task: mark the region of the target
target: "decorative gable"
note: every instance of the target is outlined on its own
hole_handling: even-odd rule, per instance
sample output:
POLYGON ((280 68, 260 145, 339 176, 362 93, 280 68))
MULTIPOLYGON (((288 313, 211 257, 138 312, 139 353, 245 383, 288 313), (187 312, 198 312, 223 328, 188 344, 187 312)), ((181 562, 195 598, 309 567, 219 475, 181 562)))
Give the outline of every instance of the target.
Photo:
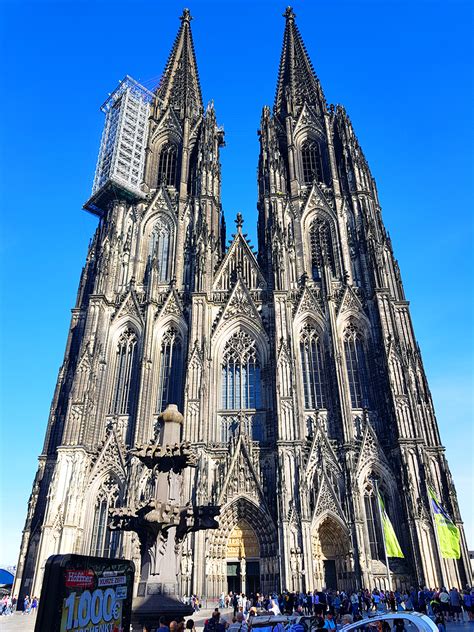
POLYGON ((214 333, 224 324, 235 318, 247 317, 247 318, 257 322, 263 327, 260 314, 249 292, 242 279, 239 278, 223 310, 217 319, 214 329, 214 333))
POLYGON ((112 472, 121 480, 125 480, 126 476, 126 449, 123 443, 119 438, 115 427, 112 425, 109 430, 106 440, 99 449, 96 459, 93 463, 89 478, 89 484, 95 479, 101 476, 107 472, 112 472))
POLYGON ((294 135, 300 130, 306 127, 310 127, 316 130, 321 134, 323 134, 323 129, 320 118, 317 114, 314 108, 306 102, 305 102, 301 111, 297 119, 296 124, 294 130, 294 135))
POLYGON ((312 291, 309 287, 305 286, 301 295, 298 303, 294 312, 294 316, 301 315, 307 313, 317 313, 321 318, 325 318, 321 308, 321 304, 312 291))
POLYGON ((175 113, 171 107, 168 107, 158 123, 154 131, 152 141, 154 139, 165 131, 174 133, 176 135, 180 138, 182 137, 182 131, 180 123, 175 113))
POLYGON ((321 208, 325 210, 334 218, 334 213, 331 202, 328 198, 323 191, 321 187, 318 183, 314 182, 311 189, 302 211, 302 216, 309 210, 316 208, 321 208))
POLYGON ((327 511, 333 513, 339 517, 345 522, 346 521, 342 507, 336 494, 326 475, 323 474, 314 511, 314 518, 319 517, 327 511))
POLYGON ((306 463, 306 472, 307 480, 312 479, 316 469, 321 472, 328 469, 331 469, 337 473, 342 472, 342 469, 337 456, 327 438, 319 423, 316 423, 316 430, 306 463))
POLYGON ((247 448, 241 436, 239 436, 231 462, 218 499, 218 505, 224 505, 235 497, 243 495, 258 500, 260 503, 265 504, 265 500, 259 477, 258 477, 248 453, 247 448))
POLYGON ((230 247, 224 258, 222 263, 217 272, 213 287, 216 290, 228 290, 233 286, 239 274, 244 279, 247 287, 251 290, 265 288, 266 284, 264 277, 260 270, 257 260, 248 243, 239 229, 230 247))
POLYGON ((154 196, 149 205, 146 215, 158 210, 163 210, 168 212, 172 216, 170 217, 175 217, 175 210, 171 198, 165 185, 161 185, 157 190, 154 196))
POLYGON ((383 463, 390 471, 390 466, 383 450, 379 442, 375 432, 369 420, 367 418, 362 441, 359 456, 357 461, 356 472, 360 473, 371 464, 376 462, 383 463))
POLYGON ((338 312, 338 316, 342 313, 347 311, 351 311, 355 313, 359 313, 364 311, 363 306, 360 300, 351 286, 347 286, 347 287, 343 295, 341 303, 338 312))
POLYGON ((135 290, 132 288, 125 296, 120 305, 113 315, 112 320, 116 320, 124 316, 130 316, 136 319, 143 325, 144 323, 142 312, 140 305, 137 298, 135 290))
POLYGON ((183 308, 178 294, 175 288, 172 288, 169 293, 163 305, 157 314, 156 318, 161 318, 168 315, 173 315, 179 318, 183 317, 183 308))

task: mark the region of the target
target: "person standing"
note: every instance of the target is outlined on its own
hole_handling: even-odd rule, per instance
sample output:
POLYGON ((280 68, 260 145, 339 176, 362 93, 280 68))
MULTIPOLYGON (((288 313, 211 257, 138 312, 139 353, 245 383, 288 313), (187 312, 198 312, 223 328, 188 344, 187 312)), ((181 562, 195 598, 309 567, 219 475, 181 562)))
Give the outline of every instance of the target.
POLYGON ((352 592, 350 599, 351 603, 352 615, 354 617, 358 614, 359 610, 359 598, 357 594, 358 593, 352 592))
POLYGON ((468 621, 474 621, 473 610, 474 610, 473 605, 473 600, 470 589, 467 587, 463 592, 463 607, 468 616, 468 621))
POLYGON ((450 597, 445 587, 442 587, 439 594, 440 607, 441 613, 448 623, 450 619, 450 597))
POLYGON ((449 597, 450 609, 453 621, 460 622, 462 621, 462 616, 461 597, 459 592, 456 587, 452 587, 449 593, 449 597))
POLYGON ((233 616, 236 617, 239 605, 239 601, 238 598, 237 593, 234 593, 232 597, 233 616))

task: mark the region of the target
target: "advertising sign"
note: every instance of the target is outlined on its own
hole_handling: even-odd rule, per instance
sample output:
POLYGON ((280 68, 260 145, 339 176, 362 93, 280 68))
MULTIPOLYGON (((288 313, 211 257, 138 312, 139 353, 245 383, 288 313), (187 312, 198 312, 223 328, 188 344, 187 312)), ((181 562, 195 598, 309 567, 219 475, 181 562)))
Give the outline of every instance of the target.
POLYGON ((128 632, 130 628, 131 608, 135 568, 132 561, 76 555, 55 555, 47 559, 35 632, 119 632, 128 632))

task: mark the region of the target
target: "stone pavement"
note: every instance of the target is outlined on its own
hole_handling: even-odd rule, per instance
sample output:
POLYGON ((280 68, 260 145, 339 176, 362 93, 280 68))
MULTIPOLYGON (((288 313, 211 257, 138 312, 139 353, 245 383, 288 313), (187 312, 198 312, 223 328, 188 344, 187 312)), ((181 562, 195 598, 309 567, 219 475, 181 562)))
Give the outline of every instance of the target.
MULTIPOLYGON (((4 617, 0 617, 0 632, 8 632, 12 631, 25 632, 34 632, 36 615, 23 615, 20 613, 16 613, 12 616, 4 617)), ((210 601, 207 605, 212 607, 204 608, 191 617, 195 623, 197 630, 202 630, 206 619, 213 613, 213 605, 210 601)), ((462 623, 447 623, 447 632, 474 632, 474 622, 471 623, 466 622, 462 623)), ((231 621, 232 615, 232 609, 227 609, 221 612, 224 619, 231 621)))

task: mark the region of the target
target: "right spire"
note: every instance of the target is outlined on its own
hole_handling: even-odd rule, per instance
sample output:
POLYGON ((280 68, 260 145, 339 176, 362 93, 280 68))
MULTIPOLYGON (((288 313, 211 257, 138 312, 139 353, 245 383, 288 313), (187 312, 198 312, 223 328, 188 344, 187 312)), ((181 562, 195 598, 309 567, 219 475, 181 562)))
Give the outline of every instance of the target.
POLYGON ((318 108, 321 113, 325 110, 326 103, 322 89, 311 62, 295 20, 296 16, 291 6, 287 8, 283 15, 286 21, 276 94, 275 97, 274 110, 276 114, 297 114, 305 102, 318 108))

